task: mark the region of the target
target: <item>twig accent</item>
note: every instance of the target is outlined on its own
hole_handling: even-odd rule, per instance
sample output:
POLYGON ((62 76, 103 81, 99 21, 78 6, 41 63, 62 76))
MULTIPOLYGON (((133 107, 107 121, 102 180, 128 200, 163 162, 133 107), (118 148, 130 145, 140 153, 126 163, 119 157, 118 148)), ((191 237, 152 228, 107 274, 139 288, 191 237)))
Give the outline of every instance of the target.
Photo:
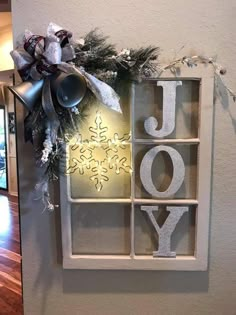
POLYGON ((176 74, 178 70, 182 65, 186 65, 189 67, 193 67, 198 65, 199 64, 205 64, 210 65, 213 67, 214 71, 216 77, 220 78, 221 81, 224 87, 232 98, 235 103, 236 99, 236 93, 226 84, 224 79, 223 78, 226 73, 226 69, 216 62, 215 58, 198 55, 194 55, 196 56, 186 56, 174 60, 168 64, 165 65, 157 68, 158 74, 160 77, 162 73, 168 70, 169 70, 173 73, 176 74))

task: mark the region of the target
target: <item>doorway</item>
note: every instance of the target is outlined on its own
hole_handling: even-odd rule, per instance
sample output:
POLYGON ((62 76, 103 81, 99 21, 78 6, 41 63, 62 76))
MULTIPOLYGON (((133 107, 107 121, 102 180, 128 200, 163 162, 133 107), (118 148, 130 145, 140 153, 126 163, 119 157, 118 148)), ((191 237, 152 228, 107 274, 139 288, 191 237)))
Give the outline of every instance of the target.
POLYGON ((8 177, 7 158, 7 148, 6 133, 7 135, 6 128, 6 111, 4 106, 2 105, 0 105, 0 189, 7 190, 8 190, 8 177))
MULTIPOLYGON (((22 291, 21 260, 20 217, 18 203, 17 166, 16 132, 15 119, 15 100, 8 87, 14 85, 14 81, 13 70, 14 66, 9 53, 13 49, 12 34, 12 30, 10 6, 3 6, 0 2, 0 314, 12 314, 23 315, 22 291)), ((11 1, 4 1, 10 3, 11 1)))

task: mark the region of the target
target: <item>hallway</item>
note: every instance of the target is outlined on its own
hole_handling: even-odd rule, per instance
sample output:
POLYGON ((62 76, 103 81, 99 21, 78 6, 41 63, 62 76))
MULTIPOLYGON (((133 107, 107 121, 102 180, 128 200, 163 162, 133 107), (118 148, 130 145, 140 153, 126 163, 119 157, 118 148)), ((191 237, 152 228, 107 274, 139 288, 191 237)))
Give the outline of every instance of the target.
POLYGON ((21 267, 20 244, 19 226, 18 207, 18 200, 16 197, 0 195, 0 267, 0 315, 15 315, 13 314, 21 315, 23 312, 22 307, 21 284, 21 267))

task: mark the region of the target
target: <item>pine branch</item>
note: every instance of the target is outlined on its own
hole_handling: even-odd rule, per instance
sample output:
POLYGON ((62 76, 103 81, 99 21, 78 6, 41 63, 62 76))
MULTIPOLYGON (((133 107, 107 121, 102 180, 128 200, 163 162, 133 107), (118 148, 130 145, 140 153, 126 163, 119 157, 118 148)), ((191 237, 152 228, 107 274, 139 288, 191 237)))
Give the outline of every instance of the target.
POLYGON ((105 71, 110 69, 111 70, 115 68, 115 64, 112 58, 116 53, 115 46, 107 42, 108 37, 104 36, 97 30, 99 29, 94 29, 85 36, 84 40, 84 44, 81 48, 81 45, 77 45, 75 48, 76 57, 74 61, 77 66, 81 66, 87 71, 91 73, 95 73, 101 69, 105 71))

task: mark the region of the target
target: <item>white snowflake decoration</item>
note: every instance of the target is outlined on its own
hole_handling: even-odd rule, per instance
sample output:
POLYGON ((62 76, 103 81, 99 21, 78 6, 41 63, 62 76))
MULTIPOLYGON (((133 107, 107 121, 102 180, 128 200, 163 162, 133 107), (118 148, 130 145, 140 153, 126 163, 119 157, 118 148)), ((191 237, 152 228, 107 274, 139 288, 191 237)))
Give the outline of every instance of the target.
POLYGON ((91 136, 90 139, 83 140, 81 135, 79 135, 75 143, 71 147, 71 151, 79 150, 79 154, 78 157, 72 157, 69 162, 69 166, 66 173, 70 174, 79 171, 79 175, 85 175, 89 169, 93 174, 89 177, 91 181, 93 181, 97 191, 102 191, 104 183, 109 181, 108 169, 112 169, 118 175, 122 172, 131 173, 131 168, 126 157, 122 155, 122 151, 125 150, 130 140, 130 134, 124 134, 121 138, 116 132, 112 138, 107 137, 108 127, 104 126, 103 125, 101 114, 97 112, 94 126, 89 128, 91 136))

